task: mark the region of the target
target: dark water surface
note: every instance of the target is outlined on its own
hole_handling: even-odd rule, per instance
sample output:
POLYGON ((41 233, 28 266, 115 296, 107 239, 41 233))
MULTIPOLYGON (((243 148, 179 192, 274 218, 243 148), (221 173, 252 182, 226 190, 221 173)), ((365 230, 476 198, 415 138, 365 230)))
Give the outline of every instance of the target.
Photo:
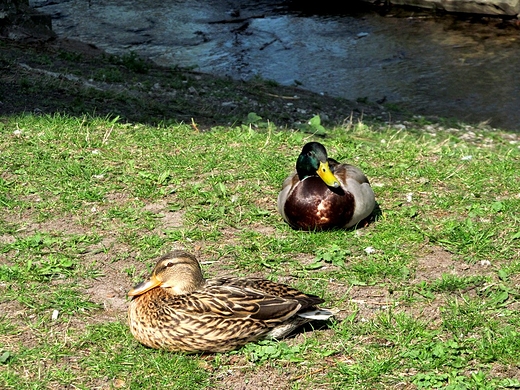
POLYGON ((125 54, 134 51, 164 65, 195 66, 199 71, 242 79, 248 79, 257 76, 287 85, 296 84, 313 91, 351 99, 366 98, 371 101, 385 99, 418 114, 451 117, 470 122, 490 121, 491 126, 520 131, 520 30, 510 22, 499 24, 457 19, 453 17, 410 14, 405 17, 358 10, 349 14, 305 12, 282 0, 245 1, 175 0, 131 0, 121 1, 97 0, 58 0, 50 1, 32 0, 32 5, 53 16, 53 27, 58 36, 90 42, 114 54, 125 54))

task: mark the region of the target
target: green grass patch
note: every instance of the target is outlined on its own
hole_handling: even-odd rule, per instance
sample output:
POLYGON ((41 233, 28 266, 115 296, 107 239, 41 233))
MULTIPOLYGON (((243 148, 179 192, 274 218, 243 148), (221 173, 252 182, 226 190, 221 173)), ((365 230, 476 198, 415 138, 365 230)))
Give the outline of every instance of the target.
MULTIPOLYGON (((497 131, 474 129, 475 135, 469 138, 463 129, 440 129, 435 135, 422 130, 421 124, 408 124, 409 131, 395 130, 392 126, 362 123, 330 129, 314 118, 310 125, 321 137, 302 131, 281 130, 251 114, 250 125, 216 128, 202 133, 190 125, 165 123, 157 126, 120 122, 118 118, 24 115, 0 118, 0 296, 0 388, 60 388, 199 389, 229 388, 234 383, 263 385, 274 379, 281 388, 365 389, 370 388, 465 389, 520 388, 520 254, 520 183, 517 179, 520 162, 518 136, 497 131), (260 342, 229 354, 185 355, 147 349, 132 339, 126 324, 125 292, 153 266, 155 256, 179 246, 199 255, 206 274, 262 275, 326 297, 325 306, 341 309, 337 320, 324 329, 303 333, 283 342, 260 342), (283 180, 293 169, 302 144, 313 138, 325 143, 331 157, 362 167, 372 183, 382 214, 365 229, 316 233, 293 231, 276 212, 276 198, 283 180)), ((118 63, 145 74, 148 68, 131 56, 118 63)))

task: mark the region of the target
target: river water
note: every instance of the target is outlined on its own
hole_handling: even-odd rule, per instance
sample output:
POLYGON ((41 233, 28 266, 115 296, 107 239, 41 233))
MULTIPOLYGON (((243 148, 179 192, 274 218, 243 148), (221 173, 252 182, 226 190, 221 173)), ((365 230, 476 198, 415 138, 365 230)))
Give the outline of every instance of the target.
POLYGON ((475 123, 489 120, 492 126, 520 132, 520 29, 510 22, 501 23, 408 12, 405 16, 357 9, 348 13, 322 9, 320 13, 301 9, 289 1, 262 0, 245 2, 237 0, 220 1, 202 0, 125 0, 121 1, 99 0, 32 0, 31 5, 53 16, 53 29, 60 36, 92 43, 112 54, 124 54, 134 51, 164 65, 190 66, 204 72, 242 79, 261 77, 286 85, 298 85, 309 90, 354 100, 363 99, 396 104, 418 114, 448 117, 475 123))

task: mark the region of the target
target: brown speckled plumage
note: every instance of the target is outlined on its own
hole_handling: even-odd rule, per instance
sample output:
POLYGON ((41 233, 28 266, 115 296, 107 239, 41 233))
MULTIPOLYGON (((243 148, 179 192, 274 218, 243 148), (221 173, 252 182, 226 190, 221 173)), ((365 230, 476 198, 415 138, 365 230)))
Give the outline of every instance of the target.
MULTIPOLYGON (((283 337, 302 324, 313 320, 298 316, 317 309, 315 305, 322 303, 323 299, 313 295, 305 294, 288 286, 263 279, 226 277, 207 280, 203 279, 199 263, 192 255, 182 251, 172 251, 159 259, 150 279, 135 287, 129 294, 133 297, 129 307, 129 323, 131 332, 138 341, 149 347, 174 351, 197 352, 222 352, 231 350, 253 341, 266 337, 283 337)), ((324 312, 331 315, 334 313, 319 309, 324 312)))
POLYGON ((297 162, 297 170, 286 178, 278 197, 278 210, 286 222, 295 229, 308 230, 321 230, 337 228, 348 228, 357 224, 371 214, 375 206, 375 196, 367 178, 360 169, 352 165, 340 163, 333 159, 327 157, 326 150, 320 143, 312 142, 304 146, 297 162), (327 185, 325 180, 330 180, 327 185))

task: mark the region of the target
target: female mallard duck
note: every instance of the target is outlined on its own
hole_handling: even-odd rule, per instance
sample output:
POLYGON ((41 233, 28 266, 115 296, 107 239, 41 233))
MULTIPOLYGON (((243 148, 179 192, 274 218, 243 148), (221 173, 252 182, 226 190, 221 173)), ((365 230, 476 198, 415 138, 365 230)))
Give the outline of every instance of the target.
POLYGON ((296 162, 296 171, 286 178, 278 197, 278 210, 286 222, 295 229, 310 230, 322 230, 336 228, 348 228, 357 224, 371 214, 375 207, 375 195, 365 174, 358 168, 348 164, 342 164, 328 157, 325 147, 316 141, 305 144, 296 162))
POLYGON ((264 338, 281 338, 292 332, 296 327, 313 320, 327 320, 334 313, 324 309, 319 309, 315 306, 325 301, 321 298, 303 293, 286 285, 259 278, 248 278, 226 277, 204 280, 198 260, 193 256, 183 251, 173 251, 162 256, 158 261, 149 279, 138 285, 127 294, 132 297, 129 307, 129 323, 131 332, 138 341, 149 347, 174 351, 197 352, 222 352, 232 350, 249 342, 264 338))

